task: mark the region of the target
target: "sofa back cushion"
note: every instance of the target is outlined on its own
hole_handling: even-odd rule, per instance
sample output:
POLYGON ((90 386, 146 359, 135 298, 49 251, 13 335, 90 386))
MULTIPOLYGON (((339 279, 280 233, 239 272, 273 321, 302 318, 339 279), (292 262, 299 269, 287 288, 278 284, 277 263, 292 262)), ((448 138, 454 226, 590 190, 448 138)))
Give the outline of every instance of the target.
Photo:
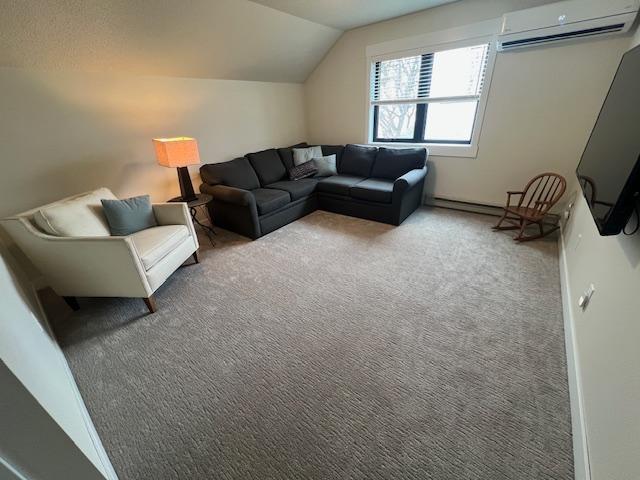
POLYGON ((201 165, 200 174, 203 181, 208 184, 213 185, 219 185, 219 184, 246 190, 251 190, 260 187, 259 181, 255 172, 247 158, 243 157, 225 162, 201 165))
POLYGON ((348 144, 345 148, 338 168, 339 174, 353 175, 363 177, 369 177, 374 163, 377 151, 377 147, 373 147, 348 144))
POLYGON ((35 212, 33 219, 37 226, 43 231, 51 235, 65 237, 99 237, 110 236, 110 230, 102 208, 101 199, 115 200, 116 198, 108 188, 102 188, 92 192, 66 200, 48 205, 35 212))
POLYGON ((287 147, 277 149, 279 155, 287 171, 291 170, 294 166, 293 155, 293 148, 305 148, 309 145, 305 142, 303 142, 298 144, 287 147))
POLYGON ((380 147, 375 160, 370 177, 394 180, 400 177, 409 171, 415 169, 421 169, 425 164, 427 156, 427 150, 424 148, 390 148, 380 147))
POLYGON ((248 154, 246 155, 254 169, 262 186, 265 186, 283 179, 287 176, 287 171, 276 149, 270 149, 248 154))
POLYGON ((342 145, 321 145, 323 156, 336 155, 336 167, 339 168, 342 158, 345 147, 342 145))

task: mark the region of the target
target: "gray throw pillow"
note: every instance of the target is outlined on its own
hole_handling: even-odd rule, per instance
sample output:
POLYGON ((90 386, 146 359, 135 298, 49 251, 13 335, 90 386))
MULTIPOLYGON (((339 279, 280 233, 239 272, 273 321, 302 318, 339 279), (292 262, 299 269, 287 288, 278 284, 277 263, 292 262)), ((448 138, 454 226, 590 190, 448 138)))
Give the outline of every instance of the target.
POLYGON ((331 155, 318 157, 319 158, 313 158, 313 161, 318 171, 316 176, 326 176, 337 175, 336 158, 336 154, 331 155))
POLYGON ((158 225, 154 215, 149 195, 145 195, 122 200, 101 199, 104 214, 107 220, 111 234, 115 236, 125 236, 158 225))
POLYGON ((313 146, 315 147, 301 148, 293 148, 293 158, 294 166, 298 166, 311 160, 314 158, 321 157, 323 155, 321 146, 313 146))

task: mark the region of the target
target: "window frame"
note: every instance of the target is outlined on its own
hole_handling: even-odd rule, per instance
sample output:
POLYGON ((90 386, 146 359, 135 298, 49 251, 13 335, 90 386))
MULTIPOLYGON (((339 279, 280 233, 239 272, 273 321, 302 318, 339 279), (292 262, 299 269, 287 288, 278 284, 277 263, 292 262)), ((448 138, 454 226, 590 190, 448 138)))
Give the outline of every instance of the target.
POLYGON ((367 93, 367 116, 365 138, 365 143, 378 146, 393 145, 428 147, 430 154, 437 156, 468 157, 477 157, 478 146, 496 58, 496 40, 492 24, 488 22, 478 24, 469 26, 466 32, 469 36, 465 38, 465 29, 458 28, 367 47, 367 93), (423 141, 421 137, 425 126, 428 104, 432 102, 419 103, 405 102, 411 105, 416 105, 416 120, 413 139, 385 139, 377 136, 377 125, 378 105, 373 105, 371 95, 376 73, 376 62, 417 55, 424 56, 442 51, 472 46, 481 44, 488 44, 487 56, 483 88, 479 97, 470 141, 423 141), (484 30, 490 34, 473 35, 473 33, 484 30), (455 41, 449 40, 456 36, 463 38, 455 41), (398 49, 399 43, 404 48, 398 49))

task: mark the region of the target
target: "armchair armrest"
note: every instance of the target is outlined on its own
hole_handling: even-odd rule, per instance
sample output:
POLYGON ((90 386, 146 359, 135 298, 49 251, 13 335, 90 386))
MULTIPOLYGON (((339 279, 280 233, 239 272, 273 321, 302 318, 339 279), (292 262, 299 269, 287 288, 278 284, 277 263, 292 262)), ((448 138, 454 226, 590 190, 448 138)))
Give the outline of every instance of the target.
POLYGON ((253 195, 250 191, 223 185, 213 185, 203 184, 201 187, 201 191, 210 195, 217 201, 243 206, 250 206, 255 203, 255 199, 253 195))
POLYGON ((427 168, 426 166, 420 169, 415 169, 411 170, 400 177, 394 181, 393 190, 394 195, 401 193, 417 185, 421 182, 424 182, 427 172, 427 168))
POLYGON ((165 203, 154 203, 152 206, 155 217, 159 225, 183 225, 187 227, 197 246, 199 246, 195 229, 187 204, 183 202, 169 202, 165 203))
POLYGON ((146 278, 144 269, 132 240, 128 237, 117 236, 97 237, 58 237, 49 235, 39 231, 25 218, 10 218, 1 223, 18 246, 45 280, 59 295, 84 296, 149 297, 153 292, 146 278))
POLYGON ((191 218, 188 209, 187 204, 182 202, 169 202, 165 203, 154 203, 152 206, 155 217, 159 225, 183 225, 187 226, 191 225, 191 218))

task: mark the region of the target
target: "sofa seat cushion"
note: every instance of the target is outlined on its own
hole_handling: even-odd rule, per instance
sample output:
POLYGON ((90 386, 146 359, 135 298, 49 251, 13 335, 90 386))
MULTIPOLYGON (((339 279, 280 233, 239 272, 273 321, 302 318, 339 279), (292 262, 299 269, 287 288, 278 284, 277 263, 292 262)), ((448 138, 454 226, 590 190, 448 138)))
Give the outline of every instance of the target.
POLYGON ((397 179, 411 170, 424 168, 427 156, 427 150, 424 148, 390 148, 380 147, 372 170, 371 176, 377 178, 381 178, 393 180, 397 179))
POLYGON ((169 254, 187 238, 189 237, 189 231, 187 227, 183 225, 168 225, 149 228, 130 235, 144 268, 148 271, 169 254))
POLYGON ((340 174, 360 176, 361 177, 369 177, 379 148, 375 147, 348 144, 345 148, 342 154, 342 158, 338 164, 338 170, 340 174))
POLYGON ((230 161, 210 164, 201 165, 200 174, 203 181, 208 184, 212 185, 216 185, 220 184, 245 190, 251 190, 260 187, 259 181, 254 169, 247 158, 241 157, 230 161))
POLYGON ((358 183, 352 187, 351 186, 350 193, 351 197, 363 200, 382 203, 391 203, 393 190, 394 181, 386 179, 370 178, 358 183))
POLYGON ((246 155, 255 171, 260 181, 261 187, 283 179, 286 177, 287 171, 276 149, 269 149, 260 152, 250 153, 246 155))
POLYGON ((290 203, 291 199, 290 194, 286 191, 270 188, 261 188, 252 190, 256 203, 257 208, 259 215, 263 215, 278 209, 290 203))
POLYGON ((351 187, 366 179, 364 177, 351 175, 336 175, 320 179, 317 188, 319 192, 329 193, 348 196, 351 187))
POLYGON ((315 178, 304 178, 297 180, 282 181, 271 184, 266 187, 267 188, 277 189, 285 191, 289 193, 292 201, 311 195, 315 190, 318 180, 315 178))

